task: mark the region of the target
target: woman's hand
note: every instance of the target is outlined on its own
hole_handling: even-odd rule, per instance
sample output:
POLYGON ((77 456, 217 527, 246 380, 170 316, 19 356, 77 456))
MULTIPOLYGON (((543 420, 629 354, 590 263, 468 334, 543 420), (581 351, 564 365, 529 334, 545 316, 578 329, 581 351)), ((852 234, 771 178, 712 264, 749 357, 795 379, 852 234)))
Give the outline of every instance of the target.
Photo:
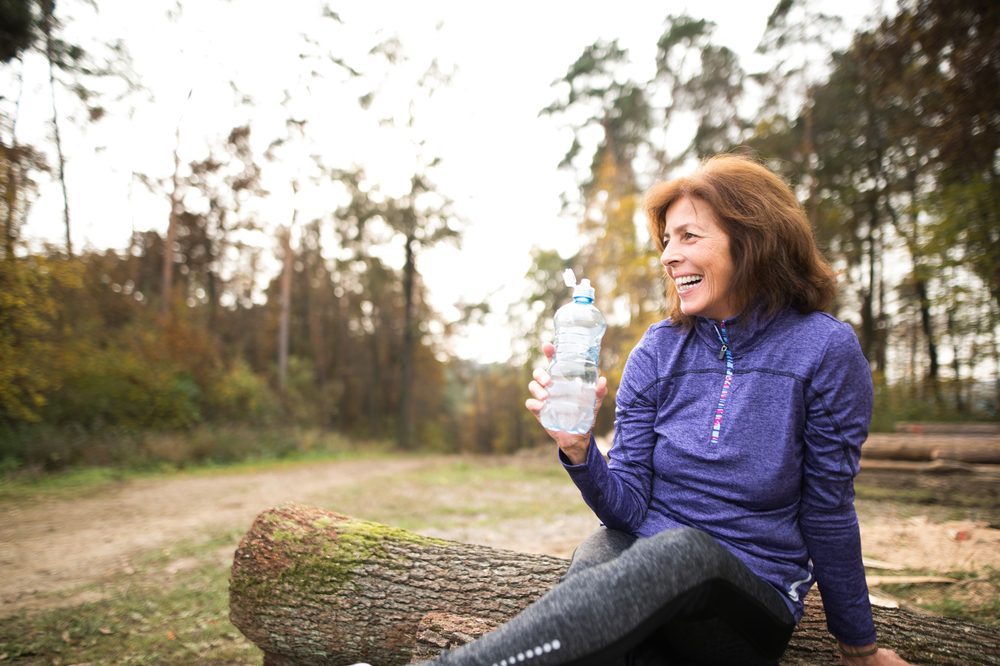
POLYGON ((896 653, 892 650, 884 648, 879 648, 875 653, 862 656, 852 656, 844 652, 864 652, 868 646, 853 647, 841 645, 841 663, 845 666, 911 666, 896 653))
MULTIPOLYGON (((585 462, 592 432, 583 435, 545 429, 547 433, 552 437, 566 457, 573 464, 580 464, 585 462)), ((526 400, 525 406, 540 421, 540 413, 548 396, 547 388, 553 381, 545 368, 536 368, 533 372, 533 379, 527 386, 532 397, 526 400)), ((607 382, 604 376, 598 378, 595 395, 595 417, 607 393, 607 382)), ((554 355, 554 345, 550 343, 544 343, 541 348, 545 356, 550 362, 554 355)))

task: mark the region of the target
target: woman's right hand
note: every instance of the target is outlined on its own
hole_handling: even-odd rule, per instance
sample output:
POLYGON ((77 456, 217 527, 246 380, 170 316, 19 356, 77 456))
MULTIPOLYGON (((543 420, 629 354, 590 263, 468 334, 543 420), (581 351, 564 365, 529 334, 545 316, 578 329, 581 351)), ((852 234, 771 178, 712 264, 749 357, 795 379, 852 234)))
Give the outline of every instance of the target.
POLYGON ((890 649, 877 647, 874 643, 863 646, 849 646, 840 642, 838 651, 841 653, 841 666, 911 666, 894 651, 890 649))
MULTIPOLYGON (((554 440, 571 464, 582 464, 586 460, 592 433, 576 434, 545 429, 547 433, 554 440)), ((526 400, 525 406, 540 423, 540 413, 548 397, 547 388, 553 381, 545 368, 535 368, 533 372, 533 379, 527 387, 532 397, 526 400)), ((595 417, 607 392, 607 385, 606 378, 602 376, 598 378, 595 395, 595 417)), ((554 355, 555 349, 553 343, 543 343, 542 352, 550 363, 554 355)))

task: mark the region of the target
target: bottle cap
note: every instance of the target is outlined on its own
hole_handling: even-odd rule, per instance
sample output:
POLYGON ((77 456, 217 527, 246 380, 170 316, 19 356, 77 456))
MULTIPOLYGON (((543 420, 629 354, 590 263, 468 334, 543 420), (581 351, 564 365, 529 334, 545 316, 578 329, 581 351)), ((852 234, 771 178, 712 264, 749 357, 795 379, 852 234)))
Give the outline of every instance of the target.
POLYGON ((591 285, 589 279, 583 278, 579 283, 574 286, 573 297, 574 299, 579 298, 585 298, 591 301, 593 301, 595 294, 595 290, 591 285))
POLYGON ((593 302, 595 291, 588 279, 584 278, 577 284, 575 274, 571 268, 567 268, 563 274, 564 283, 569 287, 573 289, 573 298, 586 298, 593 302))

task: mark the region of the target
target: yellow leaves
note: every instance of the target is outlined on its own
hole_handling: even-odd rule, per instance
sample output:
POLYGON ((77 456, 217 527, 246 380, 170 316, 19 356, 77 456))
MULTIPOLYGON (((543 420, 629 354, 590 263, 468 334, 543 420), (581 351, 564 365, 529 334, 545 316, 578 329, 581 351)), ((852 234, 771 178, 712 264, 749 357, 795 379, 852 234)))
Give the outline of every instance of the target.
POLYGON ((52 384, 48 370, 52 349, 51 337, 53 332, 52 316, 56 305, 50 293, 51 282, 45 260, 8 258, 0 263, 0 422, 38 421, 39 410, 45 403, 45 393, 52 384))

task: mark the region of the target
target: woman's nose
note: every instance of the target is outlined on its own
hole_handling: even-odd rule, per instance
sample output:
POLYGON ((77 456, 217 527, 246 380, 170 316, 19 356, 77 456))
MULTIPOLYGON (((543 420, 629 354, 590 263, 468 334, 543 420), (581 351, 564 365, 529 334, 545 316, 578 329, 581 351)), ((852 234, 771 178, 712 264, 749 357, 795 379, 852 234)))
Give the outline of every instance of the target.
POLYGON ((672 264, 677 263, 680 259, 676 250, 676 247, 668 243, 661 254, 660 261, 664 266, 668 266, 672 264))

